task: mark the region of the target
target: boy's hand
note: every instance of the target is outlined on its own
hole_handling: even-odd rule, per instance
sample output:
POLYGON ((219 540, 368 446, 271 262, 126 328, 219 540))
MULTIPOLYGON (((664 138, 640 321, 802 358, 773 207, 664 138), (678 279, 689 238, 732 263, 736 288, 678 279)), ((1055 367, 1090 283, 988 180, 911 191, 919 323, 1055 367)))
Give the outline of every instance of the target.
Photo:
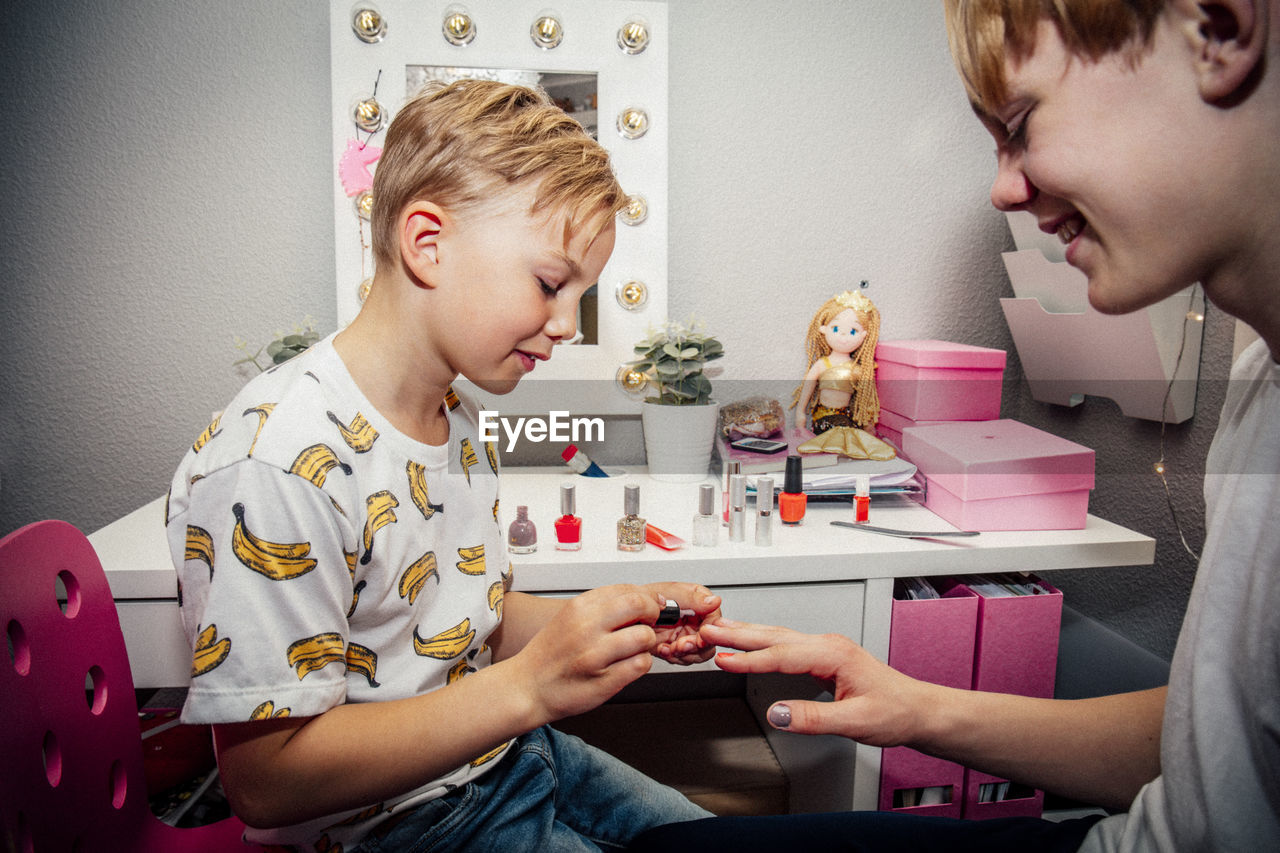
POLYGON ((721 599, 704 586, 690 583, 666 582, 647 585, 643 588, 652 592, 666 601, 675 601, 681 610, 693 611, 693 615, 682 617, 675 626, 655 627, 656 642, 651 650, 652 654, 674 664, 687 665, 709 660, 715 651, 715 646, 706 641, 699 632, 702 625, 716 621, 720 618, 721 599))
POLYGON ((652 661, 650 651, 657 642, 654 627, 661 609, 656 593, 634 585, 614 585, 593 589, 566 601, 552 622, 540 629, 510 662, 519 666, 522 683, 533 701, 534 724, 549 722, 593 709, 648 671, 652 661))

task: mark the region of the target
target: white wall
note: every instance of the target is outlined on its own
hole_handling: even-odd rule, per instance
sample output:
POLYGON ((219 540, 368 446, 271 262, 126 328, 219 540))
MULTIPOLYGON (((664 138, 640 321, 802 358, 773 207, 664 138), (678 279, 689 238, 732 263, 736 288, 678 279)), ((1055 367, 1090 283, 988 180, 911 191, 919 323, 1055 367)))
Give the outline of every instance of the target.
MULTIPOLYGON (((164 492, 180 455, 244 378, 232 367, 234 334, 262 343, 309 313, 325 333, 334 325, 327 3, 228 1, 215 4, 62 0, 42 3, 0 35, 4 216, 0 245, 4 308, 0 315, 0 534, 42 517, 61 517, 92 531, 164 492)), ((885 338, 935 337, 1013 350, 997 299, 1011 292, 998 255, 1012 246, 1003 219, 987 202, 992 143, 973 119, 950 64, 937 4, 875 0, 825 0, 781 5, 760 0, 670 0, 670 313, 701 315, 727 346, 726 375, 746 379, 792 377, 802 368, 801 336, 814 309, 831 294, 865 279, 883 314, 885 338), (779 8, 792 32, 768 36, 779 8)), ((1159 425, 1125 419, 1104 399, 1067 411, 1030 400, 1011 353, 1004 412, 1098 450, 1097 514, 1158 537, 1157 568, 1055 574, 1073 605, 1163 656, 1171 652, 1195 565, 1181 549, 1150 465, 1159 454, 1159 425)), ((1216 418, 1231 345, 1230 322, 1210 312, 1198 415, 1165 435, 1179 515, 1197 546, 1202 523, 1198 477, 1216 418)))

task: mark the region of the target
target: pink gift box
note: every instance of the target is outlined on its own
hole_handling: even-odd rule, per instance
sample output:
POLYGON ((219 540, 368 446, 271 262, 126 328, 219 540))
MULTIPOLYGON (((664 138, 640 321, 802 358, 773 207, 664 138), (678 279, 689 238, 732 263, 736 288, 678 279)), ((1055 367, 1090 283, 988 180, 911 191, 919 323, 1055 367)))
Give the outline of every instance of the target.
MULTIPOLYGON (((1032 576, 1031 580, 1048 590, 1047 594, 994 597, 979 596, 974 666, 973 689, 1043 698, 1053 698, 1063 594, 1051 585, 1032 576)), ((962 815, 969 819, 1041 815, 1044 792, 1011 783, 1000 801, 983 801, 983 786, 1005 784, 1005 779, 969 769, 966 773, 962 815)))
MULTIPOLYGON (((979 597, 961 584, 948 591, 941 599, 893 600, 888 661, 890 667, 919 679, 946 686, 968 689, 972 682, 976 627, 979 597)), ((882 749, 879 810, 959 818, 962 813, 965 769, 957 763, 927 755, 906 746, 882 749), (901 792, 917 792, 930 788, 935 802, 903 806, 901 792)))
POLYGON ((1013 420, 1006 419, 981 422, 957 422, 907 428, 903 433, 901 452, 926 477, 925 507, 962 530, 994 530, 1079 529, 1086 525, 1089 493, 1094 484, 1094 450, 1013 420))
POLYGON ((876 432, 877 436, 901 450, 902 431, 908 427, 938 424, 949 422, 940 420, 917 421, 881 407, 876 432))
POLYGON ((1007 354, 1002 350, 934 340, 880 341, 876 351, 876 384, 881 407, 913 420, 986 420, 999 418, 1003 375, 1007 354))

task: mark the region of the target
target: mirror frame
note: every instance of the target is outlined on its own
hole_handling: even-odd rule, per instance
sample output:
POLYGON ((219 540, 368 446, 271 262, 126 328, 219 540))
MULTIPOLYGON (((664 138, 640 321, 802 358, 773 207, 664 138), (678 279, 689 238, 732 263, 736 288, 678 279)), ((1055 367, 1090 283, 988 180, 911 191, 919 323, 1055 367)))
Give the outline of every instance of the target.
POLYGON ((370 240, 367 221, 362 228, 353 197, 346 195, 337 167, 351 139, 380 147, 389 120, 407 96, 405 66, 422 65, 596 73, 599 134, 625 192, 645 198, 648 217, 637 226, 618 221, 616 247, 598 282, 598 345, 559 346, 550 362, 541 365, 511 394, 491 402, 508 412, 544 413, 556 408, 591 414, 635 413, 639 398, 627 395, 615 381, 621 365, 632 358, 634 344, 667 318, 667 209, 668 39, 666 3, 652 0, 476 0, 461 3, 444 0, 331 0, 330 41, 337 327, 348 325, 358 311, 360 281, 372 275, 372 251, 361 247, 370 240), (377 100, 389 118, 375 134, 357 133, 351 113, 356 103, 372 95, 377 80, 377 100), (475 22, 475 39, 463 46, 450 45, 441 31, 446 10, 462 6, 475 22), (554 50, 536 47, 529 33, 535 18, 552 13, 563 23, 564 39, 554 50), (633 16, 645 20, 651 37, 643 52, 628 55, 617 44, 619 28, 633 16), (352 28, 353 14, 360 8, 375 8, 386 23, 385 36, 370 44, 357 37, 352 28), (642 107, 649 116, 648 132, 636 139, 624 138, 615 127, 617 115, 631 107, 642 107), (614 296, 620 286, 634 279, 644 283, 649 295, 638 310, 625 310, 614 296))

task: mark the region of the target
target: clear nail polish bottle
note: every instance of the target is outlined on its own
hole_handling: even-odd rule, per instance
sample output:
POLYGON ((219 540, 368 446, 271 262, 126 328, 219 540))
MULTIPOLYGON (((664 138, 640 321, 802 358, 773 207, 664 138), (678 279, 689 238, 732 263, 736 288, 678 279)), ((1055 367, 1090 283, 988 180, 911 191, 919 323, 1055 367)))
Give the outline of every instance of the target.
POLYGON ((718 537, 721 521, 715 516, 715 505, 716 489, 714 485, 706 483, 700 486, 698 511, 693 518, 693 545, 703 547, 715 547, 718 543, 718 537))
POLYGON ((617 524, 617 546, 620 551, 639 551, 644 548, 646 536, 646 520, 638 515, 639 507, 639 486, 634 484, 624 486, 624 514, 617 524))

